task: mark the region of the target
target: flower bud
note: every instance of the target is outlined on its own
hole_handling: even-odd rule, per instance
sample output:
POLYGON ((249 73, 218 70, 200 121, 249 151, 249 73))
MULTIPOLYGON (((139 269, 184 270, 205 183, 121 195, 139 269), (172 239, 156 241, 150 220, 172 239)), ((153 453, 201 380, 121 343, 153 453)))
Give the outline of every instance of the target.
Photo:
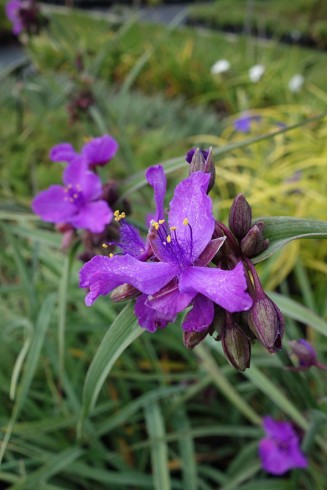
POLYGON ((257 338, 268 351, 272 353, 282 348, 282 339, 285 327, 284 319, 279 309, 274 302, 270 300, 263 290, 256 293, 253 299, 253 305, 248 312, 248 325, 257 338))
POLYGON ((209 150, 201 150, 198 148, 194 149, 193 147, 187 154, 186 159, 189 164, 190 162, 190 169, 189 174, 200 171, 206 173, 210 173, 211 176, 207 191, 207 193, 212 189, 215 181, 215 168, 212 155, 212 148, 209 148, 209 150))
POLYGON ((234 323, 232 315, 227 312, 227 321, 226 326, 223 331, 222 338, 222 345, 225 356, 231 366, 240 371, 245 371, 246 368, 250 367, 251 348, 249 340, 243 332, 236 323, 234 323))
POLYGON ((110 294, 111 298, 114 302, 120 302, 135 298, 141 294, 142 293, 133 286, 128 284, 124 284, 122 285, 117 287, 112 291, 111 296, 110 294))
POLYGON ((209 332, 209 328, 200 332, 190 331, 184 331, 183 334, 183 340, 184 344, 187 349, 191 350, 195 347, 201 342, 203 341, 209 332))
POLYGON ((288 342, 291 348, 291 358, 296 360, 296 370, 305 370, 309 368, 318 364, 316 351, 310 343, 303 339, 293 340, 288 342))
POLYGON ((269 244, 269 240, 264 238, 258 225, 252 226, 246 235, 241 241, 241 248, 243 255, 249 258, 257 256, 267 248, 269 244))
POLYGON ((229 227, 237 239, 238 238, 240 240, 244 238, 250 229, 251 227, 252 215, 252 211, 250 205, 242 194, 238 194, 234 200, 230 209, 229 216, 229 227))

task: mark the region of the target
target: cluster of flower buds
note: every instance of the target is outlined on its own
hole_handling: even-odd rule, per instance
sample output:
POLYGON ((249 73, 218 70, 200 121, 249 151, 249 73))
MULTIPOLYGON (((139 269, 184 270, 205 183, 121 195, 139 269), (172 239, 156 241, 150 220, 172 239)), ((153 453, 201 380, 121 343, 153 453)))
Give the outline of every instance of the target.
MULTIPOLYGON (((281 349, 285 325, 284 319, 278 307, 265 293, 251 259, 264 251, 269 246, 269 241, 263 236, 264 226, 264 221, 253 222, 251 206, 247 201, 243 194, 239 194, 234 200, 230 209, 228 227, 220 222, 216 221, 213 238, 226 238, 224 243, 212 261, 220 268, 228 270, 233 269, 238 262, 242 261, 248 286, 248 291, 253 301, 252 307, 248 311, 241 313, 230 313, 220 307, 216 307, 215 319, 206 333, 186 332, 184 336, 184 342, 187 348, 192 349, 209 334, 214 335, 215 339, 222 342, 223 351, 229 363, 238 370, 243 371, 250 365, 251 351, 251 342, 256 339, 271 353, 281 349)), ((213 186, 215 175, 215 168, 213 163, 211 148, 207 151, 192 148, 185 158, 190 164, 190 173, 200 170, 211 174, 211 181, 213 186)))

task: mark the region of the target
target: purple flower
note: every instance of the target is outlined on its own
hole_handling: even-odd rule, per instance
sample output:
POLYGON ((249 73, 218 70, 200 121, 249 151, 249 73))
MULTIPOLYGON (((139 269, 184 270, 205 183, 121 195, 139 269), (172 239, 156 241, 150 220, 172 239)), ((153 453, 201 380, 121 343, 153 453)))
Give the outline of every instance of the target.
MULTIPOLYGON (((96 256, 80 270, 80 286, 91 289, 86 298, 86 303, 89 307, 100 295, 106 295, 115 288, 125 283, 132 285, 148 297, 138 304, 138 317, 147 316, 146 308, 155 310, 164 318, 173 319, 177 314, 192 303, 194 312, 187 315, 185 322, 185 330, 202 331, 212 322, 214 314, 214 302, 231 312, 248 310, 253 303, 246 290, 247 286, 242 263, 238 264, 232 271, 206 267, 222 244, 223 239, 211 240, 215 223, 212 213, 212 201, 206 193, 211 175, 200 172, 195 172, 177 186, 171 203, 167 223, 162 219, 152 221, 148 239, 153 256, 151 261, 144 262, 129 253, 112 257, 96 256)), ((150 328, 144 325, 148 330, 153 331, 154 323, 150 328)), ((161 196, 156 203, 158 209, 161 196)), ((160 178, 156 185, 160 187, 160 178)))
POLYGON ((299 439, 291 424, 287 422, 274 421, 271 417, 268 416, 263 418, 263 425, 266 435, 267 436, 259 441, 259 454, 262 464, 262 468, 269 473, 276 475, 281 475, 294 468, 306 468, 308 464, 307 460, 299 448, 299 439))
POLYGON ((297 366, 294 368, 290 368, 288 369, 299 371, 306 370, 313 366, 318 367, 322 369, 326 369, 326 366, 318 362, 317 354, 313 346, 308 342, 304 339, 300 339, 294 340, 288 342, 291 348, 291 357, 296 359, 297 366))
POLYGON ((5 9, 6 15, 8 19, 12 22, 12 32, 16 35, 18 35, 23 31, 24 27, 20 16, 21 2, 20 0, 9 0, 6 4, 5 9))
POLYGON ((83 228, 95 233, 101 233, 113 217, 113 213, 106 202, 100 199, 102 192, 102 186, 100 178, 88 169, 86 161, 80 159, 76 159, 65 168, 63 176, 64 187, 59 185, 50 186, 47 190, 43 191, 36 196, 32 203, 32 209, 37 214, 45 221, 56 223, 69 223, 75 228, 83 228))
POLYGON ((261 120, 261 116, 257 115, 252 116, 248 115, 244 115, 234 121, 234 127, 236 131, 244 133, 249 133, 251 129, 252 122, 260 122, 261 120))
POLYGON ((49 156, 51 161, 56 162, 65 162, 70 163, 78 157, 83 157, 89 166, 89 167, 102 166, 106 165, 115 155, 118 149, 118 142, 111 136, 106 134, 100 137, 92 138, 83 146, 80 154, 76 152, 70 143, 62 143, 54 146, 50 151, 49 156))

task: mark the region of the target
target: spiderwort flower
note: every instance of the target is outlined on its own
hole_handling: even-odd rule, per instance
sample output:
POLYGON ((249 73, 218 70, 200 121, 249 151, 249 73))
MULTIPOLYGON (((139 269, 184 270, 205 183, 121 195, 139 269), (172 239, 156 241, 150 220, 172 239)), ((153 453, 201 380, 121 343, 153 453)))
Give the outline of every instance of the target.
POLYGON ((309 369, 312 365, 318 367, 322 369, 326 369, 326 366, 318 362, 317 355, 316 351, 312 345, 304 339, 299 339, 297 340, 293 340, 288 342, 290 346, 291 350, 291 357, 296 360, 297 365, 294 370, 300 371, 309 369))
POLYGON ((263 469, 267 472, 276 475, 281 475, 294 468, 306 468, 308 463, 306 458, 301 451, 299 445, 299 439, 295 431, 290 423, 277 421, 266 415, 263 420, 263 425, 266 435, 267 436, 259 441, 259 457, 260 457, 263 469))
POLYGON ((80 286, 90 290, 86 297, 86 303, 89 307, 100 295, 106 295, 115 288, 125 283, 132 285, 145 295, 138 305, 140 318, 142 308, 151 308, 167 319, 173 319, 176 314, 192 304, 194 308, 186 318, 185 330, 200 331, 208 327, 214 316, 214 302, 231 312, 248 310, 253 302, 246 291, 247 287, 242 263, 237 264, 233 270, 223 270, 206 266, 223 242, 220 238, 211 254, 207 250, 212 247, 211 240, 215 223, 212 213, 212 201, 206 193, 211 174, 195 172, 177 186, 171 203, 167 223, 162 219, 151 223, 148 239, 153 255, 152 261, 143 262, 128 253, 111 257, 96 256, 80 270, 80 286))
POLYGON ((76 152, 70 143, 62 143, 54 146, 50 151, 49 156, 51 161, 56 162, 63 162, 72 163, 76 158, 81 157, 86 161, 90 168, 92 168, 98 165, 103 166, 107 164, 115 155, 118 149, 118 142, 111 136, 107 134, 100 137, 90 138, 83 146, 80 153, 76 152))
POLYGON ((7 18, 11 21, 12 25, 12 32, 16 35, 18 35, 23 31, 24 27, 22 21, 20 17, 21 1, 19 0, 10 0, 6 3, 5 10, 7 18))
POLYGON ((56 185, 52 185, 46 190, 39 193, 34 199, 32 203, 32 208, 34 212, 40 216, 42 220, 54 223, 69 223, 75 228, 83 228, 89 230, 94 233, 101 233, 113 217, 113 213, 106 202, 100 199, 102 192, 102 186, 100 178, 92 172, 88 170, 88 165, 86 161, 80 159, 76 159, 66 167, 64 171, 63 178, 64 186, 56 185))
POLYGON ((234 127, 236 131, 243 133, 248 133, 251 131, 252 123, 255 122, 259 123, 261 120, 261 116, 257 115, 243 115, 234 121, 234 127))

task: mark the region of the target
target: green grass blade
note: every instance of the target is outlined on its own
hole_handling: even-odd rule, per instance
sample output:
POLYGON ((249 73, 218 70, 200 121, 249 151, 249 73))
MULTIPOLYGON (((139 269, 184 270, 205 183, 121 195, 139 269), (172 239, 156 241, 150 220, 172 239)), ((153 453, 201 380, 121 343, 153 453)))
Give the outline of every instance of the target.
POLYGON ((151 446, 151 456, 154 490, 171 490, 170 475, 168 465, 168 448, 167 444, 163 439, 165 436, 165 426, 160 408, 157 401, 146 406, 145 410, 147 431, 150 438, 151 446))
POLYGON ((325 321, 318 316, 318 315, 302 305, 301 305, 294 300, 278 293, 270 292, 268 294, 271 299, 276 303, 283 313, 291 318, 300 322, 304 324, 309 325, 314 329, 323 335, 327 336, 327 330, 325 321))
POLYGON ((253 263, 257 263, 266 259, 278 251, 289 242, 296 239, 306 238, 327 239, 327 226, 326 222, 283 216, 278 216, 280 217, 259 218, 255 221, 264 221, 265 225, 263 235, 270 240, 269 247, 264 252, 255 257, 252 261, 253 263))
POLYGON ((21 381, 19 387, 15 404, 13 410, 11 418, 8 424, 4 439, 3 439, 0 450, 0 462, 1 462, 11 435, 14 425, 26 400, 30 386, 32 382, 37 366, 47 330, 51 317, 55 302, 55 295, 51 294, 46 298, 41 307, 36 323, 29 351, 27 356, 21 381))
POLYGON ((171 421, 174 428, 180 433, 185 433, 185 436, 179 440, 179 446, 182 464, 183 487, 189 490, 197 490, 197 479, 198 481, 195 447, 193 439, 190 432, 190 423, 186 411, 184 407, 180 407, 174 414, 171 421))
POLYGON ((137 325, 132 304, 130 302, 122 311, 115 320, 108 330, 99 347, 93 359, 86 376, 83 392, 83 399, 81 412, 81 416, 78 427, 79 434, 81 434, 82 427, 85 419, 95 405, 97 398, 105 380, 115 362, 126 348, 138 337, 145 331, 137 325))

